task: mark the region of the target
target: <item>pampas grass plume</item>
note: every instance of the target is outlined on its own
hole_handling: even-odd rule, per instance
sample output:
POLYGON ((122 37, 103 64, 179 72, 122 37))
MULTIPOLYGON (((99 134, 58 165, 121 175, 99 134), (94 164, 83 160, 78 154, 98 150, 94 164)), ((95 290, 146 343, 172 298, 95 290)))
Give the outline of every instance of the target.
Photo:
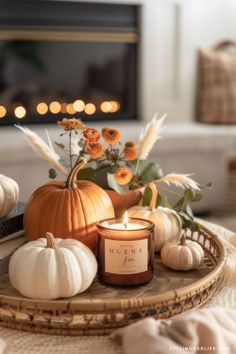
POLYGON ((30 144, 33 149, 38 155, 38 156, 47 161, 48 161, 51 166, 59 172, 67 176, 67 172, 65 168, 59 163, 60 157, 54 150, 51 143, 48 132, 46 133, 49 142, 48 146, 41 137, 34 132, 29 129, 30 128, 19 126, 21 125, 15 125, 15 127, 21 131, 26 141, 30 144))

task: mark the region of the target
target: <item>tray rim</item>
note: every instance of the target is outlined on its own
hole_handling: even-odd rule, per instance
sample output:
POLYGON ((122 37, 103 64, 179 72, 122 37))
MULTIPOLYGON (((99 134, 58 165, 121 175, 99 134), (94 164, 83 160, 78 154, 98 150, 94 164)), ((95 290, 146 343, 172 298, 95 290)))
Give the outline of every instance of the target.
POLYGON ((126 297, 119 299, 110 298, 102 299, 89 299, 73 300, 73 298, 68 299, 50 300, 33 299, 8 295, 0 294, 0 308, 7 305, 15 307, 19 310, 20 308, 29 309, 36 309, 39 311, 60 311, 87 313, 103 313, 103 311, 109 312, 123 310, 143 308, 163 303, 169 304, 177 298, 188 296, 190 292, 199 292, 199 288, 203 288, 211 281, 214 283, 222 274, 227 256, 225 245, 218 235, 200 223, 200 230, 204 231, 214 237, 214 239, 220 251, 220 257, 218 263, 210 273, 188 285, 177 289, 168 291, 160 294, 143 296, 137 298, 131 297, 126 297))

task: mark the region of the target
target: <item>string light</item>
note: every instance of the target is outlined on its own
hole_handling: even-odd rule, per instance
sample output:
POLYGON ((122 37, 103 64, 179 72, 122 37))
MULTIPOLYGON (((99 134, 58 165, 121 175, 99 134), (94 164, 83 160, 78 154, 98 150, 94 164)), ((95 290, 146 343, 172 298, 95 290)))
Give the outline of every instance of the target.
POLYGON ((111 111, 112 107, 111 103, 107 101, 105 101, 101 103, 100 107, 102 112, 107 113, 109 113, 111 111))
POLYGON ((105 101, 101 103, 100 108, 103 113, 114 113, 118 111, 119 111, 120 107, 120 106, 119 102, 115 101, 105 101))
POLYGON ((72 115, 76 113, 76 112, 74 108, 72 103, 69 103, 67 106, 67 112, 68 114, 72 114, 72 115))
POLYGON ((111 112, 112 113, 116 112, 120 110, 120 103, 116 101, 110 101, 111 107, 110 113, 111 112))
POLYGON ((41 115, 45 115, 48 111, 48 106, 45 102, 41 102, 37 104, 36 108, 37 112, 41 115))
POLYGON ((61 110, 61 104, 59 102, 55 101, 54 101, 50 103, 49 108, 51 112, 51 113, 56 114, 60 112, 61 110))
POLYGON ((96 108, 94 104, 92 103, 87 103, 84 108, 84 110, 87 115, 91 115, 95 113, 96 112, 96 108))
POLYGON ((61 102, 61 113, 67 113, 67 103, 63 102, 62 104, 61 102))
POLYGON ((2 105, 0 105, 0 118, 2 118, 6 115, 6 111, 7 112, 5 107, 2 105))
POLYGON ((76 100, 73 104, 73 106, 74 110, 78 112, 82 112, 84 110, 85 106, 85 105, 84 101, 80 100, 76 100))
POLYGON ((16 118, 21 119, 25 117, 26 113, 26 109, 22 106, 19 106, 15 108, 14 113, 16 117, 16 118))

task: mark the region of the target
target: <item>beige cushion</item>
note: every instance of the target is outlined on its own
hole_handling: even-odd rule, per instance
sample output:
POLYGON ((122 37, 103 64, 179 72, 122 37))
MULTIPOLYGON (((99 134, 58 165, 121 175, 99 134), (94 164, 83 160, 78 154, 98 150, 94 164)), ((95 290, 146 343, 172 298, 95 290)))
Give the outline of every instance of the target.
POLYGON ((197 91, 196 114, 197 121, 208 123, 236 123, 236 58, 225 52, 215 50, 207 51, 199 50, 198 55, 198 86, 197 91))

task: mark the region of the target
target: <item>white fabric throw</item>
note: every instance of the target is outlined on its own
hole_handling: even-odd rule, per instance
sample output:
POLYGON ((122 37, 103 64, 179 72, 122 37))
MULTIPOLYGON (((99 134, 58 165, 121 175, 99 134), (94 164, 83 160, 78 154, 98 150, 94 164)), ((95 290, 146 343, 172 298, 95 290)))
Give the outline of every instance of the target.
POLYGON ((214 307, 205 309, 196 309, 189 311, 169 320, 155 320, 152 318, 148 318, 122 329, 117 330, 112 334, 112 338, 122 340, 124 354, 151 354, 186 353, 197 354, 201 353, 208 354, 236 354, 236 309, 214 307))
POLYGON ((6 342, 0 338, 0 354, 8 354, 8 351, 6 342))

